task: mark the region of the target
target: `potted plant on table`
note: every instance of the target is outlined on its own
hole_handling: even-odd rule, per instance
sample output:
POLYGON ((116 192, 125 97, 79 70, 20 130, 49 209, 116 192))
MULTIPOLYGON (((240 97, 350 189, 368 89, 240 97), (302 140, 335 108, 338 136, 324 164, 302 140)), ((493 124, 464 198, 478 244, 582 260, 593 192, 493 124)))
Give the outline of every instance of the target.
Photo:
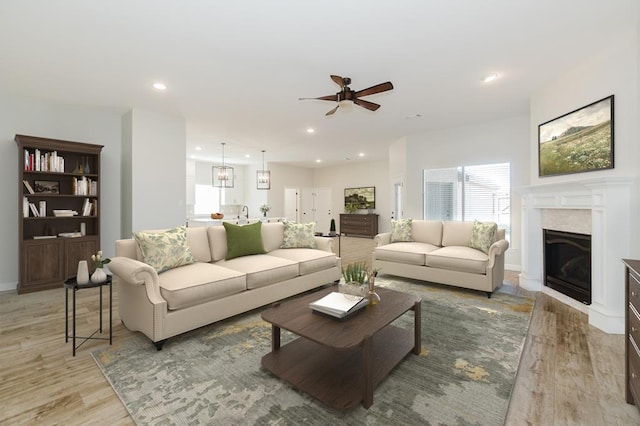
POLYGON ((262 204, 259 208, 259 210, 263 213, 263 217, 266 217, 268 212, 270 211, 270 206, 266 204, 262 204))
POLYGON ((366 285, 365 285, 367 277, 367 265, 363 262, 356 262, 347 265, 343 268, 342 273, 344 279, 344 283, 340 282, 339 287, 339 292, 361 296, 366 296, 368 289, 366 285))
POLYGON ((93 273, 90 278, 92 283, 100 283, 106 281, 107 276, 103 268, 105 264, 109 264, 110 260, 109 258, 102 258, 103 252, 100 250, 95 254, 91 256, 91 260, 92 260, 96 269, 93 273))

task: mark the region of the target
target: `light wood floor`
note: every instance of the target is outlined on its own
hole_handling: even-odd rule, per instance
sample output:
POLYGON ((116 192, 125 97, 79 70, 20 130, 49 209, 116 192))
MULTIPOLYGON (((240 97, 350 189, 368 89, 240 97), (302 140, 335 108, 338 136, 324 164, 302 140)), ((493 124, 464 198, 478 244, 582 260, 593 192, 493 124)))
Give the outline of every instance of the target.
MULTIPOLYGON (((133 423, 120 401, 90 356, 90 350, 105 346, 101 341, 90 341, 80 348, 75 358, 71 356, 71 343, 64 343, 64 289, 59 289, 18 296, 15 292, 0 293, 0 424, 98 424, 129 425, 133 423)), ((608 335, 588 325, 585 315, 545 295, 538 295, 506 421, 506 425, 640 425, 638 410, 624 402, 624 338, 620 335, 608 335)), ((81 332, 90 332, 98 326, 98 301, 96 288, 78 292, 78 327, 81 332)), ((373 239, 341 237, 341 251, 343 262, 370 261, 373 239)), ((114 288, 114 339, 119 342, 133 334, 120 324, 117 307, 117 289, 114 288)), ((516 294, 529 295, 517 286, 517 273, 507 273, 506 283, 500 290, 516 294)))

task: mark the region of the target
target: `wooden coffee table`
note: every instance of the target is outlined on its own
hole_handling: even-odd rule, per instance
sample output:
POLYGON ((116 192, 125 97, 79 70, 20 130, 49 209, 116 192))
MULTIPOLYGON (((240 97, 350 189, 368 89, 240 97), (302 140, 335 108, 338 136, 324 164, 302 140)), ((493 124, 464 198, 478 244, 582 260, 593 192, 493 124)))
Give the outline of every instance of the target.
POLYGON ((312 311, 308 305, 332 291, 337 291, 337 286, 333 286, 297 299, 274 305, 262 314, 263 319, 272 324, 272 351, 262 358, 262 366, 277 377, 318 399, 329 406, 338 409, 349 409, 360 403, 367 409, 373 404, 373 390, 410 351, 419 355, 421 348, 421 299, 416 296, 384 288, 375 288, 382 300, 379 304, 366 307, 346 320, 339 320, 312 311), (389 324, 410 310, 414 310, 414 331, 403 329, 389 324), (301 337, 281 347, 281 329, 287 330, 301 337))

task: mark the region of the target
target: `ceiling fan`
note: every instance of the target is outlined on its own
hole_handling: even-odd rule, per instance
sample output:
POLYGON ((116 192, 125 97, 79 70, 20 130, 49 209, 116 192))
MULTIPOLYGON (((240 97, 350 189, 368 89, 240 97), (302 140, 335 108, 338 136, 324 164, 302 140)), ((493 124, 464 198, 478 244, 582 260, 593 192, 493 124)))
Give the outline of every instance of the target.
POLYGON ((330 75, 331 79, 340 86, 342 90, 334 95, 325 96, 314 98, 299 98, 299 100, 314 99, 338 102, 337 106, 325 114, 325 116, 329 116, 335 113, 339 107, 341 101, 351 101, 355 104, 370 110, 375 112, 381 105, 360 99, 359 97, 371 95, 394 89, 391 82, 387 82, 375 85, 366 89, 361 90, 356 92, 347 86, 352 83, 350 77, 343 77, 335 75, 330 75))

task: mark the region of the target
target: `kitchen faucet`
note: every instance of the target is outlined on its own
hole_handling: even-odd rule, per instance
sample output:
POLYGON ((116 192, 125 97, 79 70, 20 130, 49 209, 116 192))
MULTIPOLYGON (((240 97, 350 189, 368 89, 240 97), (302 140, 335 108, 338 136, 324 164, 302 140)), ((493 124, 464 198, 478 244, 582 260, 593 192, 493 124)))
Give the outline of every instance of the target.
POLYGON ((242 208, 241 212, 244 212, 246 208, 246 212, 245 216, 248 221, 249 216, 248 207, 249 206, 244 205, 242 208))

